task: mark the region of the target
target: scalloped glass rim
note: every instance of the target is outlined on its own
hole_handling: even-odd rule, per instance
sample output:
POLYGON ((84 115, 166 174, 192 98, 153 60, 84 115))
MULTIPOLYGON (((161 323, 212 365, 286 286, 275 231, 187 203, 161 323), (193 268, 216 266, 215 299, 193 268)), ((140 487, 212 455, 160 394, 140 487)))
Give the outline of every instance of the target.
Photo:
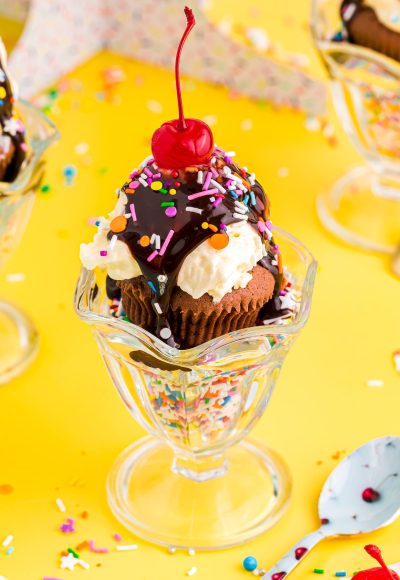
POLYGON ((296 335, 306 323, 310 312, 312 294, 317 267, 317 263, 310 251, 296 238, 275 225, 273 230, 278 234, 278 238, 284 239, 297 250, 299 257, 307 269, 301 285, 301 295, 300 306, 294 320, 284 325, 273 324, 253 327, 229 333, 211 340, 196 347, 184 350, 180 350, 169 346, 149 332, 132 323, 96 313, 91 310, 90 303, 93 283, 95 279, 95 273, 84 268, 81 269, 74 296, 74 308, 79 317, 89 324, 103 324, 120 331, 132 339, 135 343, 139 341, 158 353, 162 357, 172 363, 184 363, 189 366, 191 361, 197 360, 210 352, 237 341, 274 335, 296 335))
POLYGON ((0 182, 0 195, 10 195, 23 193, 23 191, 31 186, 30 182, 35 169, 45 150, 55 141, 59 139, 60 134, 54 123, 42 112, 36 107, 30 103, 22 99, 17 101, 17 107, 21 112, 24 119, 27 132, 27 140, 30 151, 30 155, 27 159, 22 169, 16 179, 12 183, 4 182, 0 182), (35 125, 35 130, 29 130, 30 125, 35 125))

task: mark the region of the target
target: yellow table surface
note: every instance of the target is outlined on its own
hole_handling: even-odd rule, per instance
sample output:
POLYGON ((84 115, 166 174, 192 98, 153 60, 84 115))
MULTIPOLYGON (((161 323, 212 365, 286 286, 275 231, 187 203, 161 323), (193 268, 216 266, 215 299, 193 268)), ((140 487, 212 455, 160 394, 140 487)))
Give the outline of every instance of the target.
MULTIPOLYGON (((263 567, 269 568, 295 541, 318 526, 316 506, 320 488, 331 469, 343 455, 369 439, 387 434, 399 434, 400 384, 390 356, 400 346, 399 287, 382 256, 363 253, 339 243, 322 229, 315 212, 315 196, 359 160, 331 109, 327 116, 337 129, 338 147, 331 147, 319 132, 306 131, 304 115, 274 110, 243 98, 230 98, 226 90, 197 81, 186 83, 185 109, 190 116, 215 115, 213 130, 218 144, 237 151, 237 159, 256 172, 272 199, 272 220, 297 236, 313 251, 320 264, 311 319, 289 355, 271 403, 254 434, 284 455, 290 467, 295 485, 290 510, 276 527, 250 544, 222 552, 168 555, 165 550, 140 541, 124 530, 112 516, 106 503, 105 479, 112 462, 120 451, 143 433, 123 407, 101 361, 90 330, 73 314, 72 299, 79 266, 79 242, 90 240, 95 230, 88 226, 88 217, 105 213, 113 207, 116 187, 121 185, 128 171, 149 153, 149 139, 156 126, 177 115, 172 73, 110 54, 99 54, 67 77, 73 81, 54 106, 51 115, 62 133, 62 140, 49 152, 46 182, 51 185, 51 192, 38 198, 22 244, 7 266, 0 283, 0 294, 24 306, 36 321, 42 339, 39 357, 23 376, 0 389, 0 484, 12 484, 14 492, 0 496, 0 539, 13 533, 15 552, 7 557, 0 546, 0 574, 11 580, 40 580, 45 576, 65 579, 71 576, 102 580, 180 579, 192 565, 199 568, 195 578, 227 578, 237 580, 253 577, 241 569, 242 558, 253 553, 263 567), (91 570, 61 571, 58 567, 60 550, 94 537, 98 546, 116 546, 111 534, 119 532, 126 543, 139 543, 139 551, 101 555, 85 552, 81 554, 91 565, 91 570), (127 80, 116 89, 116 103, 102 102, 95 95, 102 90, 101 71, 113 64, 125 70, 127 80), (70 538, 57 530, 63 519, 54 502, 60 496, 68 508, 67 516, 77 518, 77 533, 70 538), (73 187, 65 186, 62 171, 68 163, 79 169, 73 187), (23 272, 27 278, 18 284, 5 281, 4 274, 23 272), (375 377, 384 380, 383 388, 369 388, 365 382, 375 377), (90 145, 87 154, 77 154, 74 147, 82 142, 90 145), (163 106, 159 114, 149 109, 151 99, 163 106), (253 120, 253 129, 242 131, 241 120, 253 120), (288 177, 279 177, 278 170, 287 167, 288 177), (77 517, 83 509, 89 513, 88 520, 77 517)), ((315 74, 323 76, 306 31, 307 1, 291 0, 263 8, 237 0, 214 7, 214 19, 229 18, 235 6, 235 20, 264 27, 288 49, 309 54, 315 74)), ((400 561, 400 521, 386 529, 367 536, 327 541, 315 549, 293 574, 293 580, 313 577, 313 567, 324 568, 328 577, 341 568, 349 572, 371 563, 361 548, 367 542, 380 543, 389 562, 400 561)))

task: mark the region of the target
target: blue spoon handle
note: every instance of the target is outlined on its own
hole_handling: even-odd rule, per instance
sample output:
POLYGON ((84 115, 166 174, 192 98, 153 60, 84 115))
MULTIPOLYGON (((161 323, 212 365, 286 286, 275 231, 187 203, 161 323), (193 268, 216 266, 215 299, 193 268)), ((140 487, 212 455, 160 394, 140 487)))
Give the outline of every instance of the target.
POLYGON ((262 576, 263 580, 280 580, 284 578, 297 566, 313 547, 326 537, 322 529, 320 529, 309 534, 294 546, 269 570, 262 576))

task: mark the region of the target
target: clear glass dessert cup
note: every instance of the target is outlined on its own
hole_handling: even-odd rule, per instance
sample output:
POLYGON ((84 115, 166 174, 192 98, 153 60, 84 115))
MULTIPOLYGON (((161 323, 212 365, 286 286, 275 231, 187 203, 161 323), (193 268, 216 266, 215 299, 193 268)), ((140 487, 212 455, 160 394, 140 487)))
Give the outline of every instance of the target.
POLYGON ((108 501, 112 511, 119 521, 135 534, 151 542, 180 548, 217 549, 232 546, 252 539, 276 523, 287 508, 291 490, 291 480, 284 462, 278 455, 259 442, 244 440, 266 409, 288 351, 308 319, 317 264, 307 249, 298 240, 276 227, 274 235, 281 250, 285 264, 293 277, 298 310, 291 318, 283 322, 236 331, 214 339, 197 347, 180 351, 167 345, 151 334, 131 323, 109 315, 104 272, 82 269, 75 293, 75 309, 81 319, 92 326, 104 362, 119 394, 133 417, 151 435, 134 443, 119 456, 109 475, 107 486, 108 501))
MULTIPOLYGON (((0 182, 0 269, 16 248, 20 241, 31 213, 36 192, 41 183, 44 174, 45 164, 42 158, 45 151, 52 142, 58 138, 58 131, 51 121, 36 108, 24 101, 20 101, 18 105, 24 120, 29 150, 28 158, 18 176, 12 183, 0 182)), ((0 300, 0 384, 7 382, 22 372, 33 359, 37 352, 38 346, 38 334, 33 324, 23 311, 9 302, 0 300)))
MULTIPOLYGON (((318 214, 324 226, 331 232, 343 240, 364 249, 392 254, 400 247, 400 63, 369 49, 344 41, 332 41, 333 36, 342 28, 339 13, 341 0, 313 0, 311 21, 314 40, 330 78, 333 98, 337 113, 347 133, 358 151, 366 160, 368 164, 353 169, 338 180, 331 190, 320 195, 317 202, 318 214)), ((398 13, 398 0, 374 0, 373 5, 382 18, 386 13, 388 23, 392 15, 398 13)))

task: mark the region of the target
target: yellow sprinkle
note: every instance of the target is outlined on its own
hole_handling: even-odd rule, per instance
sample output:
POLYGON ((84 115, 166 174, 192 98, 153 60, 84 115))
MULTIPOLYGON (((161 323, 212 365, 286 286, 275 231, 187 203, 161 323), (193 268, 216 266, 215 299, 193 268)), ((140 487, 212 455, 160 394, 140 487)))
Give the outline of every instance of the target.
POLYGON ((163 186, 163 183, 160 181, 153 181, 151 184, 151 189, 156 191, 160 190, 163 186))
POLYGON ((208 227, 209 227, 207 222, 203 222, 201 225, 202 228, 204 229, 208 229, 208 227))
POLYGON ((0 87, 0 97, 1 99, 5 97, 6 95, 6 91, 4 87, 0 87))
POLYGON ((169 194, 172 195, 176 195, 176 189, 172 188, 169 190, 169 194))

